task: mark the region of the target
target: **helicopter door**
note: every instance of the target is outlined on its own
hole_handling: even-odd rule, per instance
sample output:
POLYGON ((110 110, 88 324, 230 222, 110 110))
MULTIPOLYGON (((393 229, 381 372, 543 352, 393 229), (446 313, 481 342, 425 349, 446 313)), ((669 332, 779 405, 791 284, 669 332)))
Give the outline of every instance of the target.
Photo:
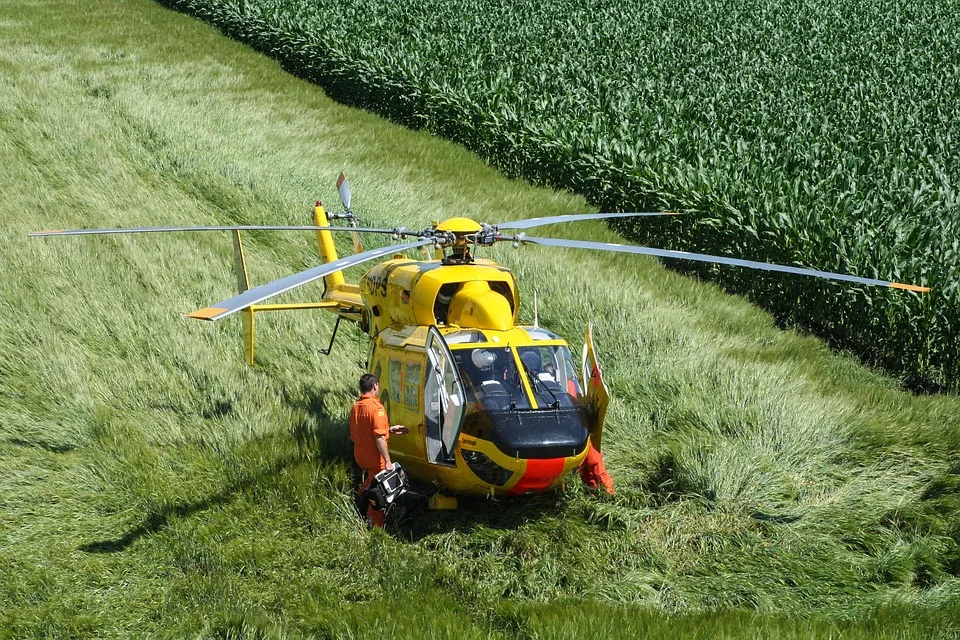
POLYGON ((427 459, 431 464, 454 465, 454 449, 461 430, 465 409, 465 394, 463 385, 451 353, 441 335, 434 326, 430 326, 426 341, 427 363, 424 389, 425 397, 424 405, 427 459))
POLYGON ((585 391, 584 404, 588 412, 588 427, 592 444, 597 451, 601 451, 601 438, 606 409, 609 402, 609 391, 603 379, 601 370, 597 361, 592 334, 592 323, 589 323, 586 331, 582 359, 583 378, 585 391))

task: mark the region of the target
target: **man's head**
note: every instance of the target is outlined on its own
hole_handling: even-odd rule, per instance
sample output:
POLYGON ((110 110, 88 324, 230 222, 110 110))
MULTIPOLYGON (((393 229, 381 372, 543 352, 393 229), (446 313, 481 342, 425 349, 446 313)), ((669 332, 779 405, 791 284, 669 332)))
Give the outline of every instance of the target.
POLYGON ((371 373, 366 373, 360 377, 359 383, 359 387, 361 395, 379 391, 379 382, 377 376, 371 373))
POLYGON ((521 355, 521 359, 528 369, 534 372, 541 370, 541 357, 539 353, 536 349, 530 349, 525 351, 521 355))

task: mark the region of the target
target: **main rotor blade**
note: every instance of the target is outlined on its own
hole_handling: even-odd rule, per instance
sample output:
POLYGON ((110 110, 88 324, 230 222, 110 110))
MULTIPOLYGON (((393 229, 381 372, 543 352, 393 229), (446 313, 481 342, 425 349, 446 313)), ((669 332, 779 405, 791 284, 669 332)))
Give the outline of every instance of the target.
POLYGON ((295 230, 318 231, 341 231, 393 234, 393 230, 378 228, 327 227, 303 225, 236 225, 232 226, 167 227, 116 228, 106 229, 47 230, 28 233, 31 237, 56 236, 121 234, 142 233, 186 232, 192 232, 248 230, 252 231, 267 230, 295 230))
POLYGON ((209 307, 188 314, 189 317, 213 321, 221 319, 245 308, 348 267, 393 253, 415 248, 435 242, 431 239, 424 238, 413 242, 370 250, 363 253, 338 259, 249 290, 243 293, 209 307))
MULTIPOLYGON (((519 238, 520 242, 549 246, 598 250, 647 255, 665 258, 683 259, 711 263, 715 263, 829 279, 838 280, 873 286, 880 286, 927 293, 931 288, 914 285, 866 278, 830 272, 717 256, 637 246, 595 242, 523 236, 519 238)), ((498 236, 498 240, 507 241, 516 241, 508 236, 498 236)))
POLYGON ((338 177, 337 186, 338 192, 344 208, 346 211, 350 211, 350 206, 352 195, 352 191, 344 173, 341 172, 338 177))
POLYGON ((641 217, 675 215, 682 215, 682 212, 634 212, 630 213, 613 213, 579 214, 563 215, 533 218, 498 224, 497 227, 501 229, 526 229, 553 224, 586 220, 631 217, 641 217))

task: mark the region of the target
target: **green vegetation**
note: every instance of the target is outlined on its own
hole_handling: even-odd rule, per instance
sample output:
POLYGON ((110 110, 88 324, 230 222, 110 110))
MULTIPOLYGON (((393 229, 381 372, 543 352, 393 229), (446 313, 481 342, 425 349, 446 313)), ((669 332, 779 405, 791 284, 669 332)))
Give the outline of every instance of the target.
MULTIPOLYGON (((333 102, 314 86, 290 77, 271 61, 217 35, 209 27, 144 0, 9 0, 0 5, 0 168, 4 226, 0 243, 0 638, 576 637, 725 638, 955 638, 960 630, 960 398, 915 397, 812 338, 778 330, 769 315, 732 296, 662 269, 653 260, 558 251, 500 249, 492 254, 517 272, 526 302, 539 291, 541 322, 578 343, 590 318, 614 397, 604 443, 618 496, 594 498, 581 490, 496 505, 467 501, 457 513, 410 513, 383 532, 365 532, 352 512, 345 421, 359 373, 363 336, 346 331, 330 358, 321 357, 333 319, 319 312, 268 316, 258 325, 258 367, 243 366, 238 322, 200 323, 182 316, 234 292, 229 238, 216 236, 26 239, 28 230, 83 226, 306 221, 315 198, 336 202, 335 175, 347 171, 364 222, 412 227, 456 213, 487 220, 586 210, 583 199, 506 180, 455 145, 397 127, 333 102)), ((310 235, 249 235, 252 275, 259 283, 317 263, 310 235)), ((600 224, 567 229, 596 241, 615 237, 600 224)), ((318 296, 319 286, 286 300, 318 296)))
POLYGON ((620 227, 639 241, 663 247, 783 263, 932 286, 936 292, 926 296, 854 288, 794 277, 682 265, 762 304, 783 321, 798 324, 898 373, 914 388, 954 387, 960 380, 960 265, 958 200, 960 117, 960 6, 954 1, 912 0, 908 2, 795 0, 789 2, 568 0, 528 3, 473 0, 162 0, 213 22, 226 32, 278 58, 288 68, 323 85, 335 97, 463 143, 511 175, 574 190, 603 208, 688 210, 688 218, 660 227, 642 220, 620 227))

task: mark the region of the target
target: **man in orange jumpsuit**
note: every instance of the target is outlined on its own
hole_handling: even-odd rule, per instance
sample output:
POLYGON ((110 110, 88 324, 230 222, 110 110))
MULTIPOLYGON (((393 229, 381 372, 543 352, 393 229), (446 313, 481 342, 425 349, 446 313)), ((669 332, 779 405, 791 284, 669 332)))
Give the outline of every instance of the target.
MULTIPOLYGON (((363 480, 358 492, 358 499, 363 496, 371 484, 375 475, 383 469, 393 469, 394 465, 390 459, 387 443, 390 434, 401 435, 408 433, 408 429, 401 425, 390 426, 385 410, 379 399, 379 382, 374 374, 368 373, 361 376, 359 384, 360 397, 351 410, 349 422, 351 439, 354 444, 354 458, 363 472, 363 480)), ((366 508, 366 518, 369 526, 381 528, 384 526, 384 513, 368 501, 366 508)))

